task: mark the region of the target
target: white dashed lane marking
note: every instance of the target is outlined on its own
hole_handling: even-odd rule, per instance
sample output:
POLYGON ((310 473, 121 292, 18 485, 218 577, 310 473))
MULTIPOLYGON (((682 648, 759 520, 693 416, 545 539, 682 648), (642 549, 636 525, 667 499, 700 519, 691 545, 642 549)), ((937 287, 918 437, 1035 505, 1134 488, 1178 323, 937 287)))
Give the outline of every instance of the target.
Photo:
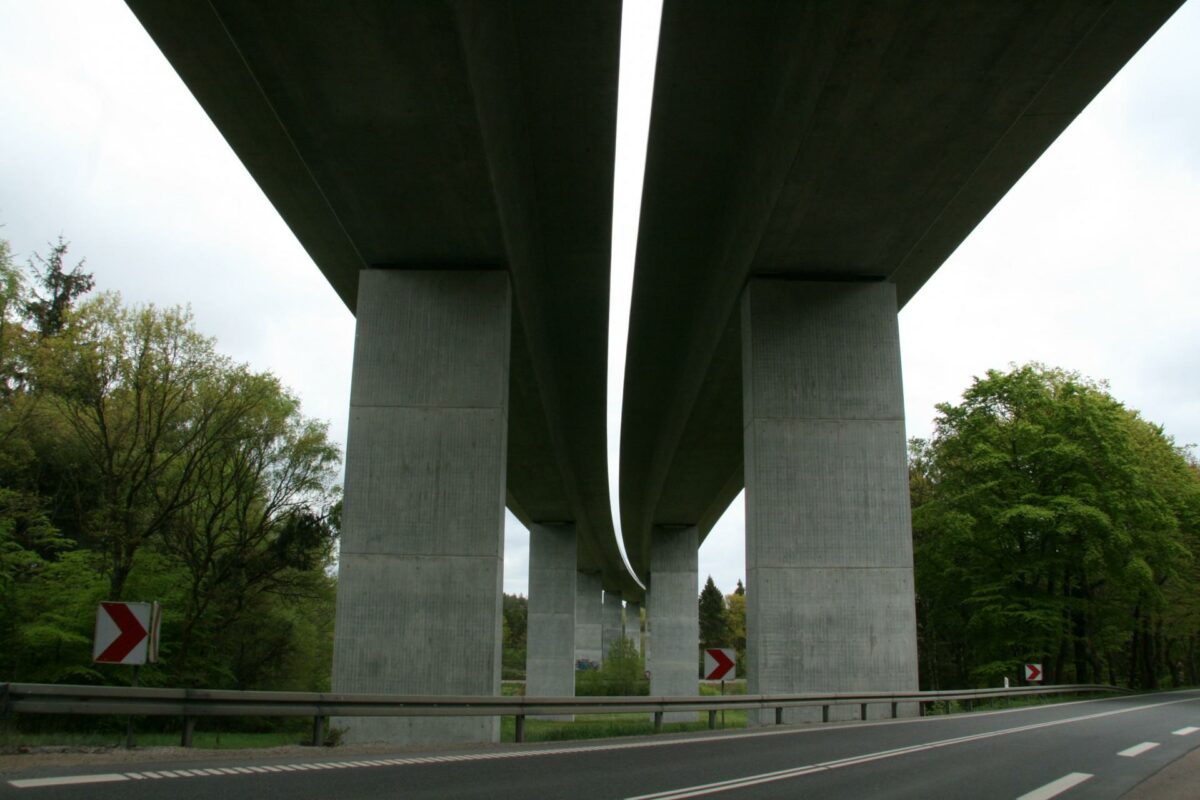
POLYGON ((1160 746, 1158 742, 1144 742, 1121 751, 1116 755, 1126 757, 1136 757, 1150 750, 1160 746))
POLYGON ((1090 773, 1071 773, 1063 777, 1042 786, 1017 798, 1017 800, 1049 800, 1078 785, 1093 777, 1090 773))
POLYGON ((1196 732, 1200 730, 1200 728, 1196 727, 1192 727, 1188 726, 1175 731, 1173 731, 1173 735, 1180 736, 1186 736, 1196 732))

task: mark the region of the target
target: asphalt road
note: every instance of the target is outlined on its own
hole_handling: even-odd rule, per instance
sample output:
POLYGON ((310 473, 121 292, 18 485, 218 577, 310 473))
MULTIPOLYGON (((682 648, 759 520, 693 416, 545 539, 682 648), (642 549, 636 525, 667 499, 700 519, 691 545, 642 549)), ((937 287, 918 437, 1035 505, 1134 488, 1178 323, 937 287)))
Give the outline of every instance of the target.
POLYGON ((0 798, 223 798, 521 798, 586 798, 662 800, 715 796, 734 798, 1023 798, 1027 800, 1119 798, 1200 745, 1200 691, 1182 691, 1007 711, 908 720, 755 729, 747 732, 611 740, 555 746, 529 745, 435 753, 339 757, 338 751, 313 752, 313 761, 223 760, 121 765, 116 773, 94 768, 46 767, 7 777, 0 787, 0 798))

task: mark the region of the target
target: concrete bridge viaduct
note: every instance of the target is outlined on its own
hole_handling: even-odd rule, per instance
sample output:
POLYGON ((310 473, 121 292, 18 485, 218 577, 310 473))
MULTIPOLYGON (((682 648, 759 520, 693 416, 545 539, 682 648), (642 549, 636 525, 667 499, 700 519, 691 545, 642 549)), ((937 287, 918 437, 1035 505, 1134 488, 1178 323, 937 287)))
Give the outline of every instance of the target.
MULTIPOLYGON (((348 692, 473 695, 499 692, 504 505, 531 530, 528 692, 571 695, 575 657, 596 658, 619 629, 622 600, 648 603, 652 694, 693 694, 696 686, 696 549, 730 501, 746 487, 749 689, 760 692, 915 688, 917 663, 897 312, 1055 138, 1178 6, 1182 0, 1075 0, 1011 2, 664 2, 622 404, 620 509, 626 550, 641 583, 623 566, 609 509, 605 427, 609 274, 620 3, 525 0, 418 2, 359 0, 303 5, 277 0, 126 1, 356 318, 333 689, 348 692)), ((356 721, 351 738, 433 741, 495 739, 492 720, 356 721)))

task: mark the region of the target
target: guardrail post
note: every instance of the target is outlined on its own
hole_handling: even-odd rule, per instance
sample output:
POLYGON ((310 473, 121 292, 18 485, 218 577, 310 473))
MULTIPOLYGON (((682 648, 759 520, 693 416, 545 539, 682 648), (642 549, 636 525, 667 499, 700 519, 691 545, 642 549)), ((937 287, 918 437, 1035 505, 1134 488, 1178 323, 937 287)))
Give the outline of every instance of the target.
POLYGON ((193 737, 195 725, 195 718, 190 716, 183 716, 183 725, 181 737, 181 747, 190 748, 193 746, 193 737))
POLYGON ((926 716, 926 705, 924 702, 918 701, 917 705, 918 707, 918 716, 922 717, 926 716))
POLYGON ((968 699, 964 701, 967 712, 972 712, 974 703, 973 699, 968 699))
POLYGON ((822 723, 828 723, 830 719, 830 706, 826 704, 822 706, 822 723))
POLYGON ((783 725, 783 707, 775 707, 775 725, 783 725))
POLYGON ((663 711, 656 711, 654 714, 654 729, 655 733, 661 733, 663 728, 663 711))
POLYGON ((867 720, 867 704, 863 702, 860 706, 860 718, 863 722, 867 720))
POLYGON ((313 746, 318 747, 323 746, 325 737, 324 730, 325 717, 319 714, 314 717, 313 728, 313 737, 312 742, 313 746))
POLYGON ((894 719, 898 718, 898 703, 894 701, 891 704, 891 718, 894 719))
POLYGON ((525 742, 525 723, 526 717, 522 714, 515 715, 515 742, 520 743, 525 742))
POLYGON ((710 730, 715 729, 716 725, 716 720, 717 710, 708 710, 708 727, 710 730))

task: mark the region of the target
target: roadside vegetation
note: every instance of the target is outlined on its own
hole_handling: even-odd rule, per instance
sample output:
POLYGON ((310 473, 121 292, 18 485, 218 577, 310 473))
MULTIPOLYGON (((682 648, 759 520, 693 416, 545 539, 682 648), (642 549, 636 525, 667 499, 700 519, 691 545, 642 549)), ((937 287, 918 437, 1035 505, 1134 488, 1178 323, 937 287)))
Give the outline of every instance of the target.
MULTIPOLYGON (((331 571, 338 521, 337 472, 341 457, 324 424, 304 417, 298 400, 270 373, 256 372, 218 353, 215 342, 197 331, 188 309, 128 305, 115 293, 92 294, 93 280, 82 262, 70 266, 67 243, 61 241, 20 269, 0 240, 0 681, 128 685, 130 668, 92 665, 92 636, 97 604, 102 600, 159 600, 164 608, 159 662, 142 668, 141 685, 251 689, 327 690, 330 671, 335 583, 331 571)), ((21 719, 22 730, 69 726, 87 730, 106 724, 98 719, 21 719)))

